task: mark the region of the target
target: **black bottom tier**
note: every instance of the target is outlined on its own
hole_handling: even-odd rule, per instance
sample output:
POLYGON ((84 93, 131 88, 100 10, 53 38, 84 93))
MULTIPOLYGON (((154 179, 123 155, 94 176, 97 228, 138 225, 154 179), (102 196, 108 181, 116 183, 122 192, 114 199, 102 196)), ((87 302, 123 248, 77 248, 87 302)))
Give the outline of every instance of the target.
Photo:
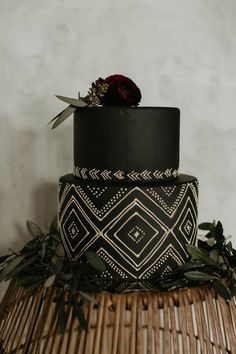
POLYGON ((138 185, 118 183, 114 184, 103 182, 82 180, 71 174, 60 178, 59 187, 59 220, 60 232, 68 257, 73 261, 78 260, 83 254, 88 249, 96 252, 106 263, 107 270, 102 276, 119 280, 143 281, 155 278, 168 276, 177 267, 186 262, 188 256, 185 244, 196 244, 197 220, 198 180, 194 177, 181 174, 176 180, 159 183, 143 183, 138 185))

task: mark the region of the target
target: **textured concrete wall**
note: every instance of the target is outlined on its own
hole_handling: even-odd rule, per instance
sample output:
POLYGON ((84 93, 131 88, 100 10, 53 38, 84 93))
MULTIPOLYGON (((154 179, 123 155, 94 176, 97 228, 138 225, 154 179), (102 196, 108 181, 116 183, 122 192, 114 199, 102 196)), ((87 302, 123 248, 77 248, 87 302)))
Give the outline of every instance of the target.
POLYGON ((70 120, 53 132, 46 126, 49 120, 65 106, 52 95, 57 94, 76 96, 78 90, 85 94, 91 82, 96 78, 114 73, 122 73, 134 79, 143 92, 142 105, 168 105, 181 107, 181 171, 198 176, 200 181, 200 221, 221 218, 225 225, 226 232, 233 234, 236 228, 235 207, 236 186, 235 182, 236 164, 236 133, 235 110, 236 84, 236 2, 232 0, 164 0, 121 0, 117 2, 109 0, 90 1, 68 0, 49 0, 45 1, 27 0, 9 0, 0 2, 0 73, 0 154, 1 160, 0 177, 0 223, 1 227, 0 250, 3 255, 9 247, 18 249, 29 237, 24 228, 25 220, 30 219, 40 223, 45 229, 57 208, 57 181, 59 176, 72 171, 72 121, 70 120))

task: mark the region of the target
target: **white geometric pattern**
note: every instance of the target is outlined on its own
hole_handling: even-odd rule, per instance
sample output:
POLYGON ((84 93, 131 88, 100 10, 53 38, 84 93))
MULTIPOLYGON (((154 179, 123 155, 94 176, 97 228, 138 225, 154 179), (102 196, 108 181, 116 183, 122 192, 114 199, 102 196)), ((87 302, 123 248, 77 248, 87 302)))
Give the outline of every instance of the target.
POLYGON ((128 235, 134 242, 139 243, 145 235, 145 233, 141 228, 136 225, 135 226, 131 228, 131 229, 128 233, 128 235))
POLYGON ((174 192, 173 190, 173 193, 169 193, 167 194, 165 189, 162 186, 161 189, 164 192, 162 197, 160 191, 157 191, 156 188, 152 187, 147 189, 147 191, 150 195, 152 197, 152 201, 156 203, 163 211, 165 213, 171 217, 172 217, 178 208, 178 205, 180 205, 189 187, 188 185, 182 185, 181 188, 178 193, 175 194, 175 197, 173 203, 172 200, 170 205, 169 202, 169 198, 166 198, 166 196, 170 197, 174 192))
POLYGON ((162 191, 168 196, 170 197, 175 191, 176 190, 176 186, 170 186, 166 187, 161 187, 162 191))
POLYGON ((190 220, 187 220, 184 226, 184 229, 187 234, 191 234, 190 233, 192 229, 193 225, 190 220))
MULTIPOLYGON (((110 274, 117 279, 148 279, 154 277, 160 277, 168 275, 175 268, 186 261, 188 255, 185 245, 189 243, 195 244, 197 227, 197 209, 198 185, 196 179, 188 177, 187 181, 179 182, 172 181, 163 183, 163 185, 153 184, 128 185, 93 182, 88 183, 75 177, 61 179, 59 195, 59 209, 60 233, 68 255, 73 260, 79 259, 86 249, 90 249, 98 253, 108 266, 105 274, 110 274)), ((88 174, 87 170, 82 172, 88 174)))
POLYGON ((102 231, 104 239, 106 239, 108 243, 115 247, 117 252, 124 256, 129 263, 135 270, 139 270, 147 261, 150 257, 151 253, 149 251, 144 257, 140 257, 145 251, 153 240, 156 240, 153 247, 151 251, 153 253, 158 248, 160 244, 163 240, 167 233, 167 228, 149 211, 142 205, 143 204, 136 200, 126 208, 126 212, 117 218, 114 219, 107 229, 102 231), (146 224, 146 237, 143 243, 138 245, 140 247, 133 247, 133 243, 128 243, 126 237, 121 237, 121 233, 125 228, 127 224, 131 221, 132 224, 135 215, 135 225, 138 219, 142 220, 143 224, 146 224), (146 219, 139 214, 143 210, 143 214, 146 218, 146 219), (137 211, 133 212, 134 207, 137 207, 137 211), (120 228, 116 225, 122 224, 120 228), (151 221, 155 227, 155 228, 151 225, 151 221), (127 217, 130 212, 131 216, 127 217), (161 234, 161 236, 157 235, 161 234))
POLYGON ((93 195, 97 198, 101 197, 101 196, 107 189, 107 187, 101 188, 103 187, 90 187, 88 184, 87 187, 93 195))
MULTIPOLYGON (((166 263, 167 263, 169 258, 174 258, 176 262, 179 266, 184 263, 184 260, 179 254, 174 247, 170 244, 160 255, 158 261, 154 261, 152 265, 147 269, 145 271, 142 275, 141 273, 141 279, 148 279, 162 266, 166 263)), ((163 271, 162 273, 162 277, 166 276, 166 275, 170 274, 173 269, 169 266, 166 266, 163 271)))
POLYGON ((150 171, 146 170, 142 171, 134 171, 126 172, 121 170, 113 171, 106 169, 102 170, 94 168, 90 169, 83 167, 74 166, 74 175, 82 179, 103 180, 103 181, 112 180, 117 180, 121 181, 126 179, 132 181, 140 181, 165 180, 175 178, 179 175, 178 169, 168 168, 163 171, 159 170, 150 171))
POLYGON ((89 247, 99 236, 99 231, 96 227, 84 212, 84 211, 80 206, 78 202, 73 195, 69 202, 63 210, 62 210, 60 219, 59 220, 59 229, 63 244, 69 254, 72 252, 74 253, 79 248, 78 257, 84 253, 89 247), (75 227, 75 224, 79 230, 76 235, 77 236, 79 235, 81 237, 72 237, 68 238, 64 236, 67 235, 71 236, 71 226, 75 227))
MULTIPOLYGON (((78 227, 74 221, 72 221, 67 230, 68 230, 68 232, 71 238, 73 239, 78 236, 80 232, 79 233, 79 229, 78 227)), ((80 226, 82 224, 81 222, 80 226)))
POLYGON ((94 215, 100 220, 103 220, 107 215, 119 202, 126 193, 127 192, 127 188, 122 187, 117 190, 115 194, 111 196, 105 204, 102 204, 100 208, 97 207, 95 201, 90 198, 84 187, 78 186, 76 186, 75 189, 74 194, 80 196, 94 215))
POLYGON ((197 229, 197 213, 192 202, 188 196, 185 206, 187 206, 183 210, 178 220, 175 225, 179 222, 182 217, 182 221, 179 227, 179 229, 183 236, 186 240, 186 244, 190 241, 191 244, 196 235, 197 229), (189 238, 190 234, 191 236, 189 240, 189 238))

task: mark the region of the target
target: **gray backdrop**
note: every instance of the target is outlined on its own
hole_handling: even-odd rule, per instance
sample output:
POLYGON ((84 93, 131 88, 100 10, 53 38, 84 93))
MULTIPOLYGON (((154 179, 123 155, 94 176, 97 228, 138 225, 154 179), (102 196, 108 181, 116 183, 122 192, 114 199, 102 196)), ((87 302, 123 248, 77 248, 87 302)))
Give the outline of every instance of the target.
POLYGON ((222 219, 227 234, 234 234, 236 228, 235 205, 236 185, 234 180, 236 171, 236 133, 235 110, 236 82, 236 0, 148 0, 121 0, 117 2, 109 0, 90 1, 70 0, 49 0, 45 1, 27 0, 1 0, 0 5, 0 54, 1 58, 0 101, 0 153, 1 159, 0 178, 0 254, 6 253, 9 247, 17 249, 29 238, 24 226, 27 219, 38 222, 45 230, 57 208, 57 181, 60 175, 72 172, 72 119, 68 120, 64 125, 52 132, 47 126, 48 121, 66 105, 54 98, 54 93, 76 97, 78 90, 85 95, 91 82, 100 76, 105 77, 114 73, 121 73, 132 78, 143 91, 142 105, 178 106, 181 110, 181 152, 180 171, 198 176, 200 184, 199 221, 222 219))

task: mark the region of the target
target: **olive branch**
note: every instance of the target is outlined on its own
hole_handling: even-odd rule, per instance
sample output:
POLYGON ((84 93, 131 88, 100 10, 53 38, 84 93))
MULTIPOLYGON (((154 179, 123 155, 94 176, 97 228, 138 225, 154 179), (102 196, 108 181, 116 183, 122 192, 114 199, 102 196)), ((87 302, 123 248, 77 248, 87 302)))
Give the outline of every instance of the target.
MULTIPOLYGON (((102 274, 106 269, 105 264, 97 254, 91 251, 86 251, 80 262, 71 262, 67 259, 58 230, 57 216, 55 216, 50 224, 49 231, 45 234, 38 225, 31 221, 27 221, 26 226, 32 238, 19 252, 11 251, 8 255, 0 257, 0 282, 15 278, 18 286, 24 288, 33 293, 40 287, 56 286, 67 290, 67 297, 63 292, 57 300, 57 323, 59 333, 64 333, 67 321, 66 303, 71 305, 73 317, 77 318, 82 328, 87 330, 87 323, 83 311, 82 306, 85 301, 94 301, 89 294, 104 291, 112 291, 119 282, 112 279, 103 280, 102 274), (77 299, 80 294, 80 300, 77 299)), ((232 243, 224 236, 222 223, 208 222, 200 224, 199 229, 204 230, 205 235, 198 240, 198 247, 190 244, 186 245, 190 260, 174 270, 168 278, 157 278, 153 277, 149 280, 161 291, 176 289, 186 287, 194 287, 207 283, 211 285, 219 295, 228 300, 236 294, 236 252, 233 248, 232 243)))

